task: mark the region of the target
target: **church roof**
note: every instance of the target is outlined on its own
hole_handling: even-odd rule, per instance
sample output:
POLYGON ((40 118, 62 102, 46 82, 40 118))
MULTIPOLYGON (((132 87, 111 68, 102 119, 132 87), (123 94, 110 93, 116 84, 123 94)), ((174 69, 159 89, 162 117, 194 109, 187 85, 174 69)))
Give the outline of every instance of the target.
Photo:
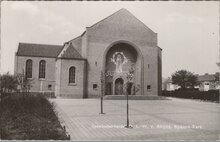
POLYGON ((67 42, 68 43, 70 43, 71 42, 74 48, 80 53, 81 51, 82 41, 82 37, 80 36, 77 37, 67 42))
POLYGON ((70 44, 62 54, 61 57, 58 58, 67 59, 82 59, 82 57, 78 51, 73 47, 72 43, 70 43, 70 44))
POLYGON ((87 28, 92 28, 99 25, 100 24, 108 20, 113 21, 117 19, 117 20, 120 19, 124 19, 128 21, 125 21, 129 23, 131 20, 135 21, 135 25, 136 24, 139 26, 143 27, 147 30, 151 31, 152 33, 156 33, 152 30, 140 20, 129 11, 127 9, 123 8, 119 10, 105 18, 96 23, 89 27, 87 28))
MULTIPOLYGON (((118 18, 121 19, 125 19, 129 20, 133 19, 133 22, 134 20, 136 25, 138 22, 139 27, 141 27, 145 30, 147 30, 155 34, 155 32, 146 25, 140 20, 137 18, 130 12, 127 9, 123 8, 119 10, 110 15, 103 19, 88 27, 86 28, 90 29, 94 27, 98 26, 108 20, 113 21, 118 18)), ((75 38, 70 40, 69 42, 79 38, 79 37, 83 37, 83 36, 87 31, 85 30, 81 35, 75 38)), ((159 48, 161 49, 160 46, 159 48)))
POLYGON ((43 57, 56 58, 62 49, 63 46, 59 45, 51 45, 41 44, 25 43, 19 43, 17 54, 19 56, 28 56, 39 57, 43 57))
POLYGON ((213 74, 203 74, 205 75, 200 75, 198 76, 198 80, 199 82, 208 81, 215 81, 215 75, 213 74))

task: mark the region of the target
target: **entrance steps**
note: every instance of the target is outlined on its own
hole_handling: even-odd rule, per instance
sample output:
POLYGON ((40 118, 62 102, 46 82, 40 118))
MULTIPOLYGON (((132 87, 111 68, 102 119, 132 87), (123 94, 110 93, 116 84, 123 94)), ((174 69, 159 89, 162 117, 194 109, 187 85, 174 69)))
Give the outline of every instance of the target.
MULTIPOLYGON (((130 100, 169 100, 165 97, 161 96, 151 96, 147 95, 149 96, 145 95, 129 95, 128 98, 130 100)), ((104 96, 104 99, 107 100, 126 100, 126 95, 108 95, 104 96)))

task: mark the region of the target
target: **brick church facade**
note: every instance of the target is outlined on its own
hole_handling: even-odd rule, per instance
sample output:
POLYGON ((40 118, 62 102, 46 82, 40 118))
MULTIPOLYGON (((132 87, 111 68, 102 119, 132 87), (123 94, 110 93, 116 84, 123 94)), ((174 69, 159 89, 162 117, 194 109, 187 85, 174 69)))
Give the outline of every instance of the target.
POLYGON ((54 93, 57 97, 80 98, 86 98, 100 95, 103 89, 105 95, 124 95, 126 92, 131 95, 137 95, 158 96, 161 92, 162 74, 161 53, 162 49, 157 44, 157 34, 150 29, 124 8, 104 19, 89 27, 79 36, 65 43, 61 46, 55 45, 50 45, 23 43, 19 43, 18 49, 15 56, 15 74, 24 72, 31 81, 31 85, 30 92, 38 92, 45 93, 49 92, 54 93))

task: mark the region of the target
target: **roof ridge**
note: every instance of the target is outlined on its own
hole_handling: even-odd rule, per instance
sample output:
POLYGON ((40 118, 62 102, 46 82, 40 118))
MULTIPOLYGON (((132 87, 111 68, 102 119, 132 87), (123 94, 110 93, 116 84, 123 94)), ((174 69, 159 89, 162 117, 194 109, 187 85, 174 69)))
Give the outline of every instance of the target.
POLYGON ((64 43, 67 43, 72 41, 82 36, 80 35, 76 37, 64 43))
POLYGON ((198 75, 201 76, 214 76, 216 74, 204 74, 202 75, 198 75))
POLYGON ((61 45, 42 44, 31 43, 27 43, 19 42, 18 48, 17 51, 17 55, 20 56, 33 56, 38 57, 36 56, 43 57, 41 56, 48 57, 53 57, 53 58, 57 57, 57 53, 58 55, 62 49, 63 46, 61 45))
POLYGON ((129 11, 126 9, 124 9, 128 12, 136 19, 141 23, 148 29, 154 33, 156 34, 156 32, 155 32, 144 23, 133 14, 129 11))
POLYGON ((103 19, 88 27, 89 28, 91 28, 101 22, 107 19, 108 18, 112 17, 114 15, 120 11, 124 10, 129 11, 124 8, 122 8, 120 9, 119 10, 115 12, 103 19))
POLYGON ((39 45, 43 45, 56 46, 62 46, 64 45, 60 45, 50 44, 45 44, 41 43, 43 44, 39 43, 31 43, 23 42, 19 42, 19 44, 26 44, 39 45))

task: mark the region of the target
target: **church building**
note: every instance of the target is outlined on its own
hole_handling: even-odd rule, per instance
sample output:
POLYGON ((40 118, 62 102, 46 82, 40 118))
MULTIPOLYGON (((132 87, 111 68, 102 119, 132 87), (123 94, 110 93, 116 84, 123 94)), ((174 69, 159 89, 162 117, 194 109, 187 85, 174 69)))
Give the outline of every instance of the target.
POLYGON ((71 40, 64 43, 64 45, 50 45, 26 43, 19 43, 17 51, 15 55, 15 74, 22 73, 30 80, 31 84, 30 92, 47 93, 54 93, 56 97, 79 98, 89 98, 99 96, 102 92, 106 95, 124 95, 127 93, 130 95, 136 95, 157 96, 161 94, 162 74, 161 53, 162 49, 157 44, 157 34, 149 28, 128 11, 126 9, 122 9, 89 27, 79 36, 71 40))

